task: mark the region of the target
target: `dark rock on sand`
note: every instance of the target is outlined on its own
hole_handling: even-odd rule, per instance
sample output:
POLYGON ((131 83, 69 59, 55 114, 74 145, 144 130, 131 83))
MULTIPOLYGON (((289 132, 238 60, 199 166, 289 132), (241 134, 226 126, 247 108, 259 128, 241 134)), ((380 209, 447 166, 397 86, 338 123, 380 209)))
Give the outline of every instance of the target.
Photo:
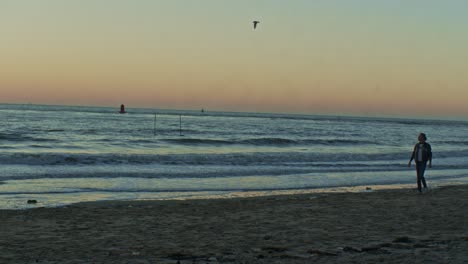
POLYGON ((401 237, 399 237, 392 241, 395 243, 411 243, 412 241, 409 237, 405 236, 401 237))

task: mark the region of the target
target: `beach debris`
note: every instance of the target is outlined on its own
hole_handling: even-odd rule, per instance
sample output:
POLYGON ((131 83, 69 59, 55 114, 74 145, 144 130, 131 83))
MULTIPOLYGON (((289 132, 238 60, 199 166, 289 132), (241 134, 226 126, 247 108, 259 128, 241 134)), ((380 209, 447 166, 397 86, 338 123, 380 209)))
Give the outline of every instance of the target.
POLYGON ((213 262, 218 262, 218 259, 215 257, 210 257, 208 260, 208 261, 213 262))
POLYGON ((380 243, 382 244, 371 245, 364 247, 361 249, 363 252, 376 251, 380 250, 384 247, 391 247, 391 243, 380 243))
POLYGON ((194 262, 196 262, 196 260, 207 260, 208 258, 207 256, 203 255, 196 255, 189 252, 183 251, 176 251, 172 252, 168 252, 163 254, 167 259, 176 260, 180 263, 179 261, 191 260, 194 262))
POLYGON ((337 256, 338 254, 338 253, 326 251, 318 249, 311 249, 307 251, 308 253, 313 254, 321 255, 326 256, 337 256))
MULTIPOLYGON (((415 244, 414 246, 406 243, 403 244, 399 243, 394 243, 390 245, 389 248, 398 249, 403 249, 407 250, 408 249, 417 248, 415 244)), ((420 247, 427 247, 424 245, 420 245, 422 246, 417 246, 420 247)))
POLYGON ((361 253, 362 251, 363 250, 353 247, 349 246, 345 246, 342 250, 346 252, 356 252, 361 253))
POLYGON ((30 204, 36 204, 37 202, 38 201, 33 199, 31 200, 27 200, 27 203, 30 204))
POLYGON ((309 259, 312 257, 309 255, 293 254, 281 254, 277 256, 281 259, 289 259, 304 260, 309 259))
POLYGON ((272 252, 283 252, 288 250, 288 248, 287 247, 277 246, 268 246, 260 248, 264 251, 267 251, 271 253, 272 252))
POLYGON ((411 243, 412 241, 409 237, 405 236, 401 237, 397 237, 397 238, 393 240, 393 243, 411 243))
POLYGON ((386 242, 375 244, 368 245, 361 248, 351 247, 353 246, 347 246, 340 248, 343 252, 352 253, 360 253, 383 254, 388 254, 392 252, 391 249, 402 250, 410 250, 414 248, 427 248, 431 246, 424 244, 417 244, 413 245, 409 244, 414 242, 413 240, 407 237, 399 237, 390 242, 386 242))

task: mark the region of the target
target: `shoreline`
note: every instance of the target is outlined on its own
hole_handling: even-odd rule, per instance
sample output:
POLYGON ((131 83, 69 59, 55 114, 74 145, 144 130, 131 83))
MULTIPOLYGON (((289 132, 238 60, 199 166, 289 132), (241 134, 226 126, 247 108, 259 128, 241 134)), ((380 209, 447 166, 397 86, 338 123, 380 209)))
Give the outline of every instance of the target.
MULTIPOLYGON (((16 201, 13 206, 0 208, 0 210, 28 210, 42 208, 58 208, 71 206, 83 203, 120 202, 145 201, 179 201, 202 200, 215 200, 251 198, 257 198, 275 196, 293 195, 316 194, 356 193, 365 192, 373 192, 397 190, 411 190, 416 188, 414 183, 401 183, 397 184, 374 184, 346 186, 319 187, 315 188, 300 188, 269 190, 259 190, 233 191, 220 194, 205 192, 174 192, 179 194, 172 196, 168 195, 154 196, 150 193, 147 195, 142 194, 139 198, 121 198, 123 199, 114 198, 91 200, 80 200, 72 201, 69 196, 65 203, 56 198, 51 201, 46 198, 39 195, 30 195, 21 200, 16 201), (29 200, 35 200, 38 202, 30 204, 26 202, 29 200)), ((450 182, 446 183, 430 183, 429 190, 453 186, 468 185, 468 183, 462 182, 450 182)))
POLYGON ((468 246, 468 185, 437 187, 421 195, 412 189, 397 189, 362 192, 312 193, 221 199, 180 200, 103 201, 78 203, 62 207, 21 210, 0 210, 1 227, 0 232, 0 263, 178 263, 272 263, 424 263, 467 263, 468 255, 465 251, 468 246))

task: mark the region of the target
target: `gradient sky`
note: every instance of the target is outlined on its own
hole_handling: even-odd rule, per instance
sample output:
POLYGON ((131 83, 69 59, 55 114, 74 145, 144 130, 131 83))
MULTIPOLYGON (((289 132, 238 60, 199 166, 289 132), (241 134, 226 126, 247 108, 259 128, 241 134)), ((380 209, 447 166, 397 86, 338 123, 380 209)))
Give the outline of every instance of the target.
POLYGON ((25 0, 0 0, 0 103, 26 103, 117 106, 124 102, 128 107, 141 107, 246 111, 288 112, 315 114, 337 114, 468 117, 468 0, 290 0, 25 0), (261 21, 256 31, 252 27, 252 20, 261 21))

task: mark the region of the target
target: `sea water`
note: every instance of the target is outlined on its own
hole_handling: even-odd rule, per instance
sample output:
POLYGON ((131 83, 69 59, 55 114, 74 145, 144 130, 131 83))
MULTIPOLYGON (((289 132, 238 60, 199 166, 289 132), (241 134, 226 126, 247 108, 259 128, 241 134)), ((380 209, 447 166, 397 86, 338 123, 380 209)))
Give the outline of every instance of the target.
POLYGON ((434 154, 433 168, 428 170, 426 175, 430 186, 468 183, 468 139, 468 121, 311 115, 185 111, 129 108, 126 114, 118 114, 120 108, 0 104, 0 209, 28 208, 34 206, 60 206, 83 201, 113 200, 215 198, 257 195, 304 190, 334 190, 345 187, 361 190, 375 186, 394 187, 415 185, 415 171, 407 165, 413 147, 420 132, 426 132, 434 154), (38 200, 37 205, 27 205, 26 200, 38 200))

